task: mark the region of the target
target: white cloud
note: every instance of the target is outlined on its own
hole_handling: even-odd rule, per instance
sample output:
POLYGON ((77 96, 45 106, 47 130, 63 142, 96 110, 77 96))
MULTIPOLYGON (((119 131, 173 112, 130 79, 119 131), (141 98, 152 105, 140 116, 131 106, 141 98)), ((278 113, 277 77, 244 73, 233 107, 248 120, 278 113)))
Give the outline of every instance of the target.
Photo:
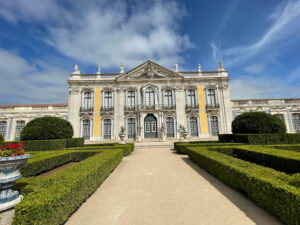
POLYGON ((267 29, 262 37, 254 43, 244 46, 240 46, 231 48, 223 49, 222 53, 227 66, 230 66, 236 63, 240 63, 240 62, 258 54, 267 49, 270 48, 273 50, 280 47, 280 43, 277 41, 283 40, 287 40, 292 38, 299 37, 299 32, 300 26, 299 22, 300 18, 300 0, 294 1, 285 1, 277 7, 268 19, 271 19, 273 22, 271 26, 267 29))
POLYGON ((1 98, 0 104, 9 104, 32 103, 52 103, 67 102, 67 86, 66 81, 68 77, 67 71, 48 64, 42 61, 38 61, 31 63, 27 61, 16 53, 9 52, 0 48, 0 96, 7 96, 5 99, 1 98))
POLYGON ((183 7, 178 5, 175 1, 162 1, 158 0, 142 1, 137 1, 130 5, 121 0, 111 1, 101 0, 103 1, 73 1, 67 6, 62 6, 61 1, 53 1, 47 0, 43 1, 33 0, 28 1, 14 0, 8 1, 0 0, 0 5, 4 9, 0 11, 0 15, 10 21, 32 21, 46 25, 47 37, 45 41, 52 46, 63 55, 74 58, 78 64, 83 63, 87 64, 100 65, 104 68, 119 67, 121 62, 125 64, 126 68, 134 66, 148 59, 153 60, 166 66, 170 66, 177 62, 184 62, 180 55, 184 50, 192 46, 188 36, 180 33, 178 25, 178 22, 185 14, 183 7))
POLYGON ((245 73, 246 72, 250 74, 257 74, 261 72, 265 67, 263 64, 255 64, 245 67, 244 71, 245 69, 245 73))

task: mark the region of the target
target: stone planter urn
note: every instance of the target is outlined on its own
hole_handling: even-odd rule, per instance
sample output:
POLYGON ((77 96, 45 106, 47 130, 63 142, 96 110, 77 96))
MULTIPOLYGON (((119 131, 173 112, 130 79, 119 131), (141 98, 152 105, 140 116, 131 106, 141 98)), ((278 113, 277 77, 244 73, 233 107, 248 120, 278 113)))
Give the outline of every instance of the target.
POLYGON ((1 157, 0 160, 0 213, 8 209, 13 208, 24 198, 21 194, 20 196, 18 191, 12 189, 15 184, 16 181, 22 177, 22 176, 19 170, 25 165, 27 161, 31 156, 30 154, 26 154, 22 155, 9 157, 1 157))
POLYGON ((119 135, 121 142, 118 144, 126 144, 124 140, 126 136, 126 133, 120 133, 119 135))
POLYGON ((186 131, 182 131, 183 141, 184 142, 188 142, 187 138, 188 136, 188 132, 186 131))

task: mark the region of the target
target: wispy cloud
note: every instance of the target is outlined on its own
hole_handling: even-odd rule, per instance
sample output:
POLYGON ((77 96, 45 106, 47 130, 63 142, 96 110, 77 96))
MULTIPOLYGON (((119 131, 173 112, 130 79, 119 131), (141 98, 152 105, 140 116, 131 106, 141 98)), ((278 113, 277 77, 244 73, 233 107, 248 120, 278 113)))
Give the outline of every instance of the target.
POLYGON ((265 67, 265 65, 261 64, 255 64, 245 67, 244 71, 250 74, 257 74, 261 72, 265 67))

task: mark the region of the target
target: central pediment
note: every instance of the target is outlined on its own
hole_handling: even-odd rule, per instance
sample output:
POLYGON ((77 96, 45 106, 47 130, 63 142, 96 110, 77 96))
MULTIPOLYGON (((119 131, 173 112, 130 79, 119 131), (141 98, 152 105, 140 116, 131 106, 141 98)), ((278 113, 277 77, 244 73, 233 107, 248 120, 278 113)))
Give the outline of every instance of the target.
POLYGON ((151 61, 146 61, 146 62, 123 74, 117 77, 116 80, 135 80, 154 79, 166 79, 183 78, 183 76, 166 68, 159 65, 151 61))

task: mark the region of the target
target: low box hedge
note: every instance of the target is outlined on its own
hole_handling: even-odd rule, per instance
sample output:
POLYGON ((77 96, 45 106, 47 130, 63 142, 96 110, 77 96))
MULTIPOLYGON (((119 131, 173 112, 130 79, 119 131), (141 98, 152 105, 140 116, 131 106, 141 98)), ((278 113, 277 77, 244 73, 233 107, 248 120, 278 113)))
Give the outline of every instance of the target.
POLYGON ((299 143, 300 145, 300 134, 281 133, 283 134, 220 134, 219 137, 219 141, 222 142, 234 142, 252 144, 295 144, 299 143))
POLYGON ((99 186, 110 173, 115 169, 122 159, 123 155, 123 151, 121 150, 109 151, 101 151, 101 153, 88 158, 80 162, 46 177, 23 178, 18 181, 18 185, 23 187, 21 190, 21 194, 25 195, 24 199, 15 208, 15 215, 13 221, 14 225, 28 224, 43 225, 55 225, 64 224, 67 220, 75 211, 99 186))
POLYGON ((27 164, 22 168, 21 167, 21 172, 22 176, 26 177, 35 176, 44 172, 46 172, 55 168, 63 165, 70 162, 78 162, 83 160, 98 153, 98 152, 95 151, 91 152, 82 152, 74 151, 70 152, 66 151, 51 151, 55 153, 53 154, 48 154, 43 156, 37 157, 34 156, 28 160, 27 164))
MULTIPOLYGON (((62 139, 42 140, 35 140, 23 141, 24 144, 23 149, 26 151, 36 151, 51 150, 55 150, 63 148, 74 147, 84 146, 84 138, 72 138, 70 139, 62 139)), ((7 143, 18 143, 21 141, 13 141, 11 142, 4 142, 7 143)))
POLYGON ((291 151, 300 152, 300 145, 276 145, 272 146, 272 148, 276 148, 277 149, 291 151))
POLYGON ((278 151, 277 149, 267 148, 260 146, 255 145, 253 146, 249 146, 227 147, 218 147, 210 148, 208 149, 216 151, 229 155, 254 163, 264 166, 272 168, 276 170, 292 174, 300 172, 300 154, 296 152, 284 151, 278 151))
POLYGON ((206 147, 189 147, 188 152, 189 158, 201 167, 228 185, 243 192, 253 200, 260 206, 266 209, 274 215, 281 219, 285 223, 289 225, 299 225, 300 217, 300 190, 297 186, 293 186, 291 181, 292 177, 284 173, 279 172, 272 169, 234 158, 218 152, 208 150, 206 147))

